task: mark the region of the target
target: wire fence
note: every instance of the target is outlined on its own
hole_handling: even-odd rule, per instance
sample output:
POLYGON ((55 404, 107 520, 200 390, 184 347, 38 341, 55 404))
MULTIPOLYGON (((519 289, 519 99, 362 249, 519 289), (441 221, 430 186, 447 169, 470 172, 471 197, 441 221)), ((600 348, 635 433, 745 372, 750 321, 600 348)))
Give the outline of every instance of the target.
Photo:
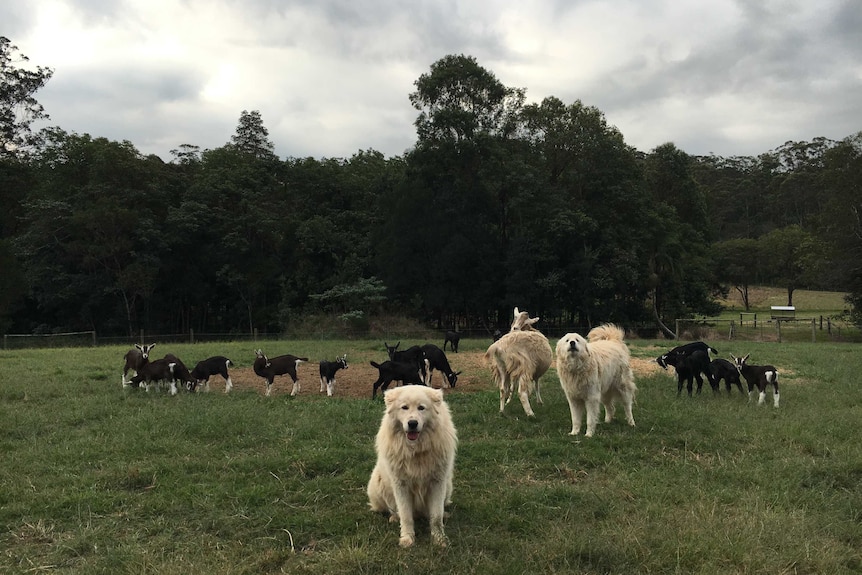
MULTIPOLYGON (((134 336, 99 336, 96 331, 88 331, 42 334, 7 334, 3 336, 3 349, 79 347, 93 347, 101 345, 129 345, 154 343, 193 343, 237 341, 246 342, 307 339, 322 340, 380 339, 393 344, 399 341, 413 343, 438 341, 442 348, 446 330, 432 328, 420 329, 375 330, 370 331, 343 326, 339 328, 305 333, 269 333, 256 331, 249 333, 198 333, 192 330, 186 333, 161 334, 142 331, 134 336)), ((821 316, 806 318, 758 318, 756 314, 743 313, 738 319, 677 319, 674 326, 677 339, 683 341, 706 340, 725 340, 793 342, 862 342, 862 330, 851 323, 821 316)), ((625 326, 627 339, 665 339, 662 333, 653 323, 635 323, 625 326)), ((541 331, 551 340, 572 332, 586 334, 592 326, 565 326, 557 324, 541 326, 541 331)), ((463 339, 485 339, 490 343, 495 336, 486 329, 463 329, 458 331, 463 339)))

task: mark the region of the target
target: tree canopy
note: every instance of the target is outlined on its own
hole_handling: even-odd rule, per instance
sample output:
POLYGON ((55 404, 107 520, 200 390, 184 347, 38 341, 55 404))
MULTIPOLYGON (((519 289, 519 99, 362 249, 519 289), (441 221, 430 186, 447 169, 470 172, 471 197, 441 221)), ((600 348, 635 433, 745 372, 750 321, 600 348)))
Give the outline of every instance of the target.
POLYGON ((307 313, 335 314, 356 326, 381 309, 411 315, 444 327, 493 328, 506 322, 514 304, 561 326, 586 326, 606 321, 648 323, 670 335, 674 319, 716 312, 715 296, 735 288, 745 300, 753 282, 784 286, 790 302, 795 288, 847 289, 856 305, 862 298, 862 193, 862 133, 837 141, 791 142, 757 157, 693 157, 669 142, 646 152, 633 149, 597 107, 552 97, 527 105, 523 88, 508 87, 469 55, 446 55, 418 78, 409 99, 416 109, 416 145, 402 157, 387 158, 375 150, 361 150, 348 159, 278 158, 259 110, 242 110, 235 133, 224 146, 203 151, 194 144, 178 144, 169 162, 139 153, 132 144, 49 128, 32 137, 29 121, 46 115, 33 96, 52 74, 46 67, 29 73, 16 67, 15 48, 4 37, 0 41, 3 87, 0 99, 4 156, 0 157, 0 199, 6 208, 0 218, 0 329, 22 332, 92 328, 108 334, 132 334, 145 327, 151 333, 280 331, 307 313), (24 116, 7 113, 23 103, 24 116))

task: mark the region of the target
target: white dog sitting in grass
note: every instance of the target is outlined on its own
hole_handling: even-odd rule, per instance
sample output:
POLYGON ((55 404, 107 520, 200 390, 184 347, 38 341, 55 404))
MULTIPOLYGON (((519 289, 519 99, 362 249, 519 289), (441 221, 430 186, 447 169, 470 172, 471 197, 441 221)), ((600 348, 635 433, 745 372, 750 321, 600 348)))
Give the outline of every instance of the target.
POLYGON ((417 516, 429 518, 432 538, 435 544, 446 546, 448 541, 443 528, 444 507, 451 502, 454 466, 457 444, 457 434, 442 390, 416 385, 408 385, 386 391, 384 395, 385 411, 376 439, 377 462, 371 475, 367 490, 371 509, 376 512, 389 513, 391 522, 400 521, 400 546, 407 547, 413 545, 415 538, 414 521, 417 516))

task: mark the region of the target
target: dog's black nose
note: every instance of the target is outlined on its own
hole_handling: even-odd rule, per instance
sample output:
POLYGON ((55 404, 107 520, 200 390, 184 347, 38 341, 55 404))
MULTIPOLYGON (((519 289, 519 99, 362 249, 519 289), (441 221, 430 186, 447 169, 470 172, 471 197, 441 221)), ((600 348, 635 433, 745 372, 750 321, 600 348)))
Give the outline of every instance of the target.
POLYGON ((418 426, 418 421, 416 420, 412 420, 412 419, 408 421, 408 428, 412 430, 415 430, 418 426))

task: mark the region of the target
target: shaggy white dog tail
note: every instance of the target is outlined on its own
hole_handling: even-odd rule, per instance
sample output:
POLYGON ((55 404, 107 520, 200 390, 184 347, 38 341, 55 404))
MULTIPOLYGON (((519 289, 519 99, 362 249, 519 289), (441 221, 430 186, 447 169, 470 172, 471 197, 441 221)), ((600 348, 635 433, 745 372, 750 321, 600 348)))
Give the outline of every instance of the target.
POLYGON ((605 340, 621 342, 624 342, 625 333, 624 329, 614 324, 604 324, 594 328, 588 333, 587 338, 589 342, 605 340))

